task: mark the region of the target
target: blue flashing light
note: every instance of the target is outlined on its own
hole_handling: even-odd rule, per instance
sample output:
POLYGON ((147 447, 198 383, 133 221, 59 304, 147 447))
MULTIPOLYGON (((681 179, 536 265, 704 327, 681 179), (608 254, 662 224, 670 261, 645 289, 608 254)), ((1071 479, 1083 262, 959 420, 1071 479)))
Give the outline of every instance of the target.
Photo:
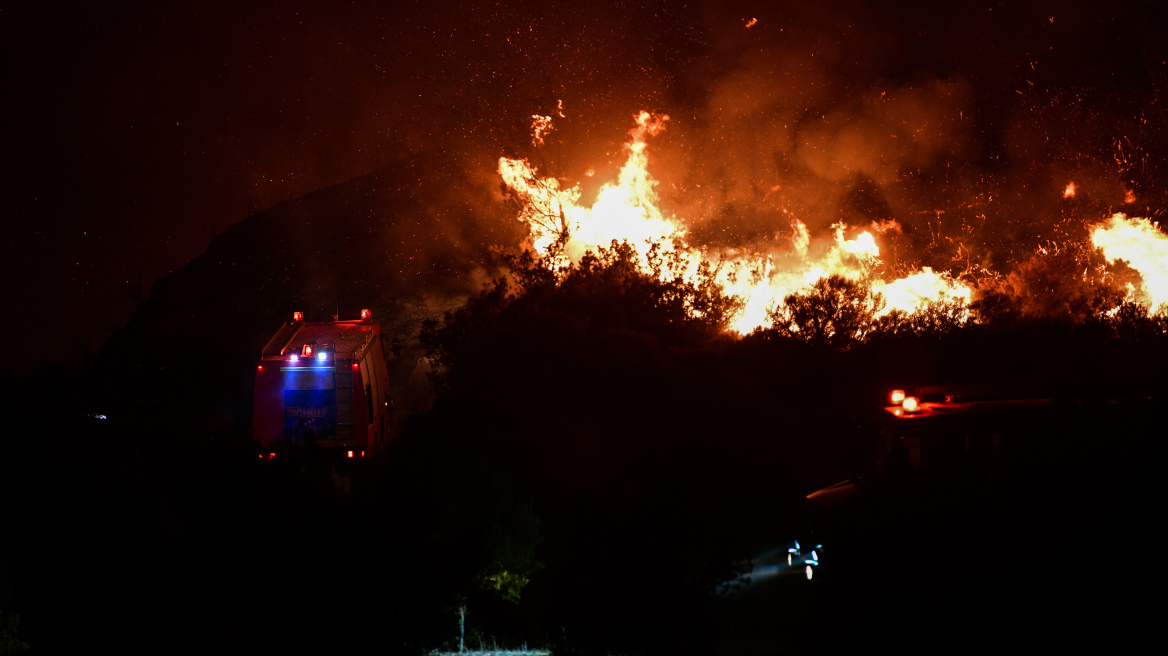
POLYGON ((327 352, 323 351, 319 351, 316 355, 316 360, 324 362, 327 358, 327 352))
POLYGON ((291 354, 288 359, 292 362, 298 362, 299 358, 299 354, 291 354))

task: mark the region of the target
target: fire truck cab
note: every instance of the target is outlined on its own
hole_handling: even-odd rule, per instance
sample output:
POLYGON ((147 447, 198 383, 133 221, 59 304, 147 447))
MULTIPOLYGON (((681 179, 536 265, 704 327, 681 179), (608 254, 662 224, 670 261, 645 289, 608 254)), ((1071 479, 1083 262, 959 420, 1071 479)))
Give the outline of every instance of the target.
MULTIPOLYGON (((1052 433, 1056 417, 1067 410, 1051 398, 1042 398, 1035 394, 1013 393, 1001 386, 978 385, 920 387, 915 390, 894 390, 890 395, 891 405, 883 407, 877 462, 888 473, 918 473, 946 477, 958 474, 980 476, 993 475, 1025 447, 1032 451, 1039 449, 1042 436, 1052 433)), ((1066 445, 1046 444, 1051 449, 1066 445)))
POLYGON ((256 373, 253 413, 253 436, 260 446, 262 459, 274 459, 281 448, 314 445, 340 451, 349 458, 362 458, 389 440, 391 402, 388 390, 388 377, 380 326, 373 321, 369 310, 362 310, 361 320, 305 322, 301 312, 294 313, 292 321, 283 325, 262 350, 256 373))

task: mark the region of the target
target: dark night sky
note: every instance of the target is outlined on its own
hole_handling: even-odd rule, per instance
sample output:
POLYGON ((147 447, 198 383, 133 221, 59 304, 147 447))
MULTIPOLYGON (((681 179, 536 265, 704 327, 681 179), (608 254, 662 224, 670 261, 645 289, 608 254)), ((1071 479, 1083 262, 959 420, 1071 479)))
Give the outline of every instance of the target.
MULTIPOLYGON (((955 8, 928 3, 887 12, 856 3, 532 3, 528 6, 507 3, 113 2, 67 4, 44 2, 0 9, 5 65, 5 270, 11 315, 54 319, 30 337, 27 324, 5 321, 5 341, 26 344, 13 362, 58 361, 97 347, 133 310, 127 285, 150 285, 204 251, 212 237, 253 212, 427 152, 459 161, 476 184, 492 185, 496 157, 526 147, 530 116, 563 102, 566 115, 547 166, 570 178, 588 167, 615 167, 632 113, 643 108, 671 114, 673 139, 659 145, 687 170, 661 169, 662 179, 680 189, 678 203, 701 213, 710 200, 686 197, 695 175, 722 188, 721 203, 743 200, 735 185, 758 169, 783 168, 748 144, 780 138, 807 144, 830 126, 876 123, 855 103, 885 88, 923 94, 924 114, 948 102, 973 119, 948 136, 948 144, 889 154, 893 168, 957 155, 974 171, 1004 174, 999 151, 1018 124, 1019 99, 1084 97, 1090 107, 1114 105, 1116 117, 1085 111, 1098 124, 1165 120, 1157 103, 1165 72, 1164 10, 1155 3, 974 3, 955 8), (797 121, 806 127, 801 141, 778 129, 797 121)), ((1050 150, 1030 160, 1048 162, 1061 156, 1050 150)))

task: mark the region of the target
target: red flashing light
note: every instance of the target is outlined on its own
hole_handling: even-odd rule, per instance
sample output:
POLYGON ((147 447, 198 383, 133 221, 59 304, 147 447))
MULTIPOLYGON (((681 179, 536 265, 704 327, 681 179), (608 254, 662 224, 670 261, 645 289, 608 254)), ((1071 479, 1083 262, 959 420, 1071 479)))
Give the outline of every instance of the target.
POLYGON ((363 458, 365 457, 365 452, 364 450, 360 452, 360 457, 363 458))
POLYGON ((891 392, 890 396, 890 400, 893 405, 899 405, 905 400, 906 396, 905 391, 900 389, 896 389, 891 392))
POLYGON ((359 368, 359 363, 354 362, 353 365, 352 364, 354 370, 360 369, 359 368))
POLYGON ((293 313, 293 322, 299 322, 303 321, 303 313, 298 311, 293 313))
POLYGON ((902 406, 905 412, 910 413, 916 412, 920 409, 919 404, 919 398, 910 396, 904 398, 903 401, 902 406))
POLYGON ((301 355, 304 357, 311 357, 313 353, 313 349, 311 345, 305 344, 302 349, 301 355))
POLYGON ((258 454, 259 459, 261 459, 261 461, 264 457, 265 456, 261 453, 262 454, 258 454))
POLYGON ((262 365, 258 365, 257 367, 257 371, 261 371, 263 370, 263 366, 262 365))
POLYGON ((372 316, 370 310, 366 309, 362 309, 360 315, 362 320, 371 320, 372 316))
POLYGON ((348 450, 350 451, 347 451, 347 456, 348 458, 352 458, 354 457, 354 453, 352 450, 348 450))
POLYGON ((274 459, 277 457, 277 453, 273 452, 270 452, 269 455, 269 460, 274 459))

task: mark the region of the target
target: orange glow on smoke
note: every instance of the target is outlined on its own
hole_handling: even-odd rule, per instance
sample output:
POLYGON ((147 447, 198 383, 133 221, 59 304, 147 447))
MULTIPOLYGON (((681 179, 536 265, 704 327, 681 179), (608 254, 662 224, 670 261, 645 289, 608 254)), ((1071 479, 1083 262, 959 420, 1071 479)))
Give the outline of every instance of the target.
POLYGON ((1073 198, 1076 194, 1077 187, 1073 181, 1068 183, 1064 190, 1063 195, 1064 198, 1073 198))
MULTIPOLYGON (((716 271, 715 279, 725 292, 742 300, 742 309, 731 321, 731 330, 742 335, 771 325, 770 313, 789 294, 807 291, 818 280, 833 275, 867 281, 872 291, 883 295, 886 303, 877 316, 896 310, 911 314, 933 301, 950 301, 967 307, 973 292, 965 283, 927 267, 898 280, 887 282, 875 275, 881 266, 879 245, 871 231, 854 232, 842 221, 833 226, 833 234, 813 238, 806 226, 796 218, 790 224, 794 234, 789 242, 762 244, 752 250, 701 248, 689 243, 686 223, 660 209, 656 182, 648 170, 648 139, 664 131, 669 117, 642 111, 637 116, 626 147, 627 158, 615 181, 602 185, 592 206, 581 205, 581 187, 564 188, 558 179, 541 176, 526 159, 499 158, 498 171, 509 190, 522 202, 518 218, 529 226, 530 245, 554 267, 578 262, 585 253, 626 240, 638 254, 642 270, 650 272, 649 253, 654 244, 663 258, 677 257, 685 280, 697 281, 703 263, 716 271)), ((549 127, 541 123, 536 131, 542 136, 549 127)))

